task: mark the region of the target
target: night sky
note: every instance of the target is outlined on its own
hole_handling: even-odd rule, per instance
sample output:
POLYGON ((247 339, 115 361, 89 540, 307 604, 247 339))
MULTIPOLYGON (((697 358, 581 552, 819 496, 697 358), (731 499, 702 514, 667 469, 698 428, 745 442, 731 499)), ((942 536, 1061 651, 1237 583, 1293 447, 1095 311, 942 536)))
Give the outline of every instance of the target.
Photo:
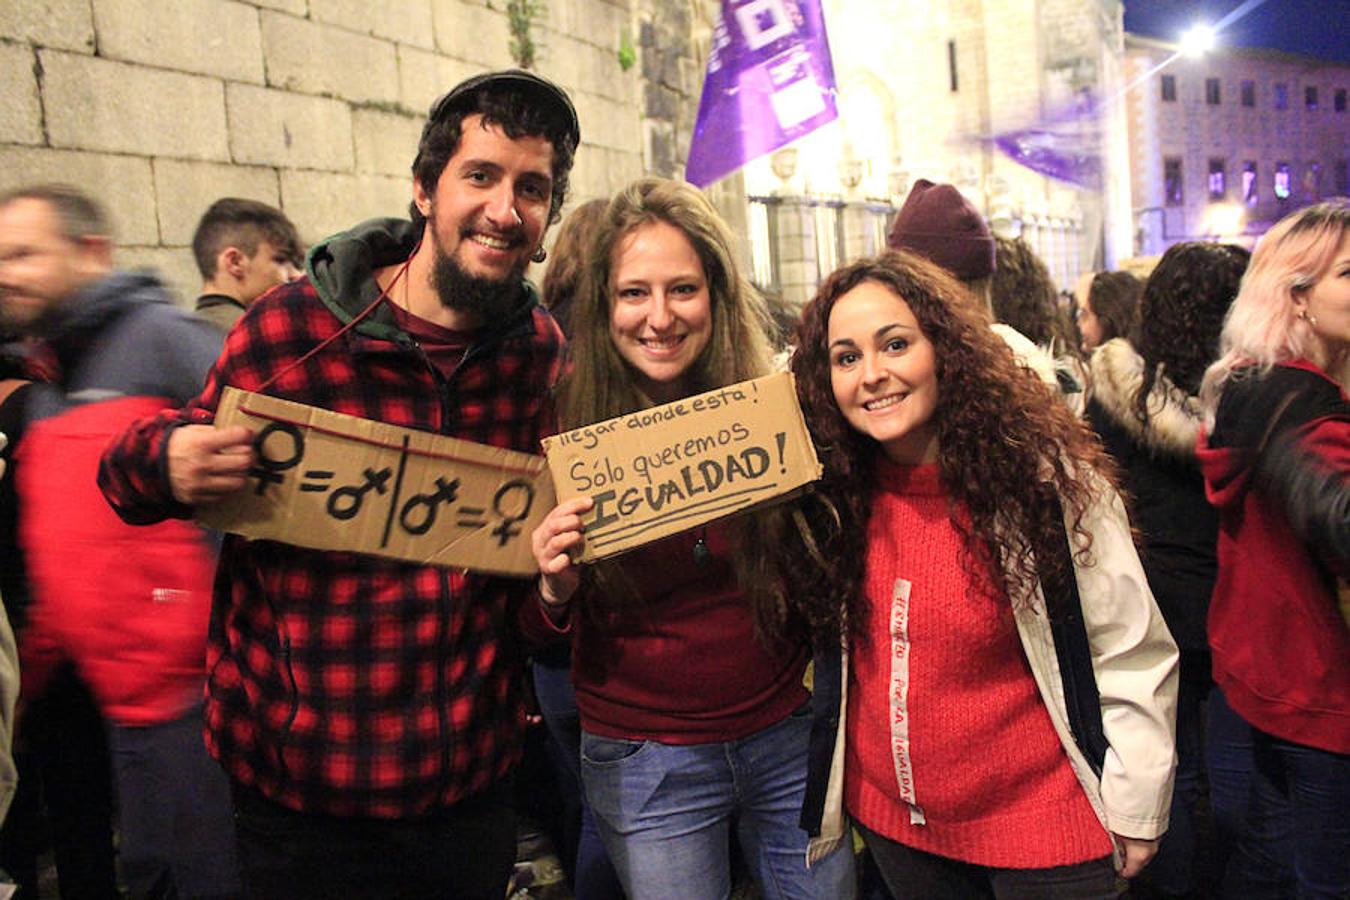
POLYGON ((1249 9, 1219 31, 1219 43, 1233 46, 1260 47, 1296 53, 1350 64, 1350 0, 1197 0, 1125 0, 1124 20, 1127 32, 1175 42, 1185 30, 1199 20, 1213 24, 1243 6, 1249 9))

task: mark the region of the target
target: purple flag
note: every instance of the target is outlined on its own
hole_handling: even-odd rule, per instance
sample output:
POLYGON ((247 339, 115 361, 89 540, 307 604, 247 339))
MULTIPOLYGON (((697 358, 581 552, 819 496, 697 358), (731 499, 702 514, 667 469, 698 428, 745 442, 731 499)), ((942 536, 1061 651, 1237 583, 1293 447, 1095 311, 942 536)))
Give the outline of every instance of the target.
POLYGON ((686 169, 687 181, 704 188, 753 160, 780 147, 837 118, 836 87, 827 37, 819 0, 722 0, 686 169))
POLYGON ((1101 129, 1098 106, 1086 95, 1076 106, 1054 117, 1026 128, 1012 130, 993 136, 993 143, 1011 159, 1038 173, 1088 189, 1098 190, 1102 187, 1101 129))

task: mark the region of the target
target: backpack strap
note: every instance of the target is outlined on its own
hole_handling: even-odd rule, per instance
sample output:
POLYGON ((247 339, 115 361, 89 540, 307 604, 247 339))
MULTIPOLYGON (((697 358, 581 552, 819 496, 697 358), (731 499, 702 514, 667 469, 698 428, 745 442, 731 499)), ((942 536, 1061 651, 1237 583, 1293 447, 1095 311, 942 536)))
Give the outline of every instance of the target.
POLYGON ((1100 696, 1094 673, 1090 648, 1067 530, 1063 527, 1064 517, 1062 504, 1057 496, 1053 502, 1056 519, 1061 525, 1062 541, 1056 546, 1056 555, 1062 563, 1059 577, 1041 579, 1049 613, 1050 624, 1061 677, 1070 729, 1076 743, 1094 772, 1100 777, 1108 745, 1102 723, 1100 696))

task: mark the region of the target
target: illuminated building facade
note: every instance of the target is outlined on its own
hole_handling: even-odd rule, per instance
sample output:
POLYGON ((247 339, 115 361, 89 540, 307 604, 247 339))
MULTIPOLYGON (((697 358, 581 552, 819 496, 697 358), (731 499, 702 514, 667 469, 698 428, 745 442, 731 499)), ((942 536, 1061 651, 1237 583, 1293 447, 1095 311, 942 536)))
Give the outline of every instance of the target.
POLYGON ((1221 238, 1249 245, 1275 221, 1292 210, 1330 196, 1350 194, 1350 108, 1350 66, 1264 50, 1218 48, 1196 58, 1178 56, 1175 45, 1131 35, 1125 38, 1127 71, 1132 87, 1128 94, 1129 161, 1137 253, 1156 254, 1178 241, 1221 238))
POLYGON ((954 183, 989 218, 996 233, 1023 236, 1046 261, 1060 286, 1070 287, 1081 272, 1110 265, 1134 252, 1124 105, 1118 99, 1125 83, 1121 0, 895 0, 882 4, 823 0, 840 101, 840 120, 798 141, 787 150, 749 164, 743 174, 757 281, 778 286, 789 300, 804 300, 835 264, 882 248, 887 218, 918 178, 954 183), (1096 185, 1081 187, 1042 175, 1016 162, 993 144, 994 136, 1040 127, 1051 122, 1062 144, 1092 156, 1096 185))

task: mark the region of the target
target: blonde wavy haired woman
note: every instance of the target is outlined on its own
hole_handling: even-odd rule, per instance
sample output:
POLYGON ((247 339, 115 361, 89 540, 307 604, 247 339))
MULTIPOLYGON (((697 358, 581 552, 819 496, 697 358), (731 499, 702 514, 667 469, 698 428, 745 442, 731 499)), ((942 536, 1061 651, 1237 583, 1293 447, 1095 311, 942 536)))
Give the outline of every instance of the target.
MULTIPOLYGON (((610 858, 630 898, 725 898, 730 890, 729 836, 732 826, 764 898, 848 898, 854 894, 853 857, 846 847, 807 864, 807 835, 798 824, 805 791, 812 704, 801 679, 810 656, 805 630, 789 609, 793 568, 766 565, 789 528, 790 516, 781 506, 661 539, 613 560, 582 568, 572 561, 585 542, 581 518, 593 505, 586 497, 558 505, 533 534, 533 549, 541 571, 538 602, 523 620, 528 633, 571 634, 573 677, 582 727, 582 779, 610 858)), ((573 308, 573 370, 560 395, 561 426, 571 429, 770 373, 772 357, 764 302, 738 272, 729 229, 700 192, 685 183, 649 178, 632 183, 612 200, 596 232, 586 276, 573 308)))
MULTIPOLYGON (((1337 603, 1350 569, 1350 412, 1342 379, 1350 352, 1350 200, 1342 198, 1308 207, 1283 219, 1260 240, 1222 331, 1220 357, 1206 372, 1201 392, 1208 434, 1199 454, 1211 502, 1220 508, 1219 569, 1208 620, 1214 679, 1228 705, 1252 727, 1254 785, 1274 785, 1290 808, 1294 875, 1299 897, 1344 897, 1350 882, 1350 627, 1337 603)), ((1252 822, 1268 816, 1268 799, 1255 791, 1251 797, 1214 796, 1215 805, 1246 808, 1252 822)))

